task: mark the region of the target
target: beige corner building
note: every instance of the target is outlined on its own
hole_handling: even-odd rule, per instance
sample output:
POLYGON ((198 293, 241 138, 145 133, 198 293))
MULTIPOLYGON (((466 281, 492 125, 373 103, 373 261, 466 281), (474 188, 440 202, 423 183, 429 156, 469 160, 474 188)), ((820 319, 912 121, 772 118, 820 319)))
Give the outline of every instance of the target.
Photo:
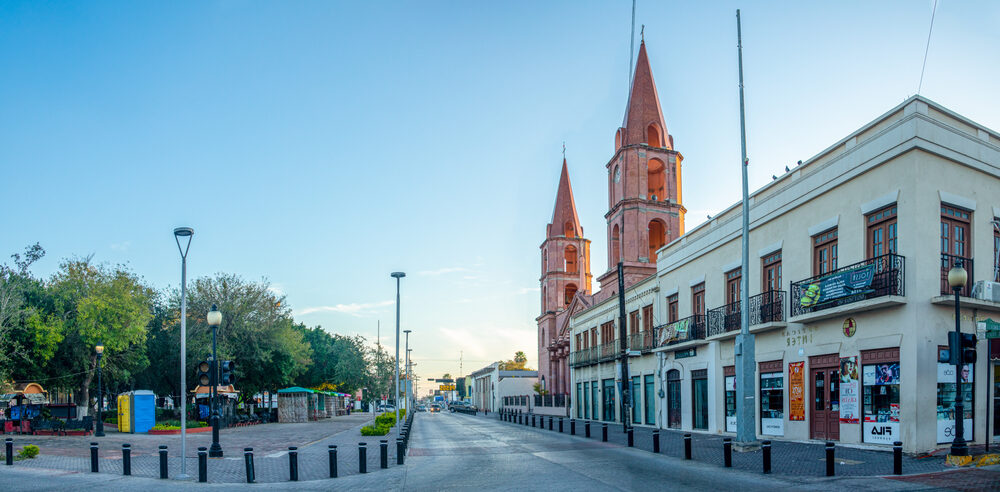
MULTIPOLYGON (((920 96, 913 97, 750 195, 749 320, 756 337, 756 433, 762 439, 829 440, 852 444, 890 445, 898 439, 909 453, 945 447, 954 439, 954 368, 937 360, 955 326, 954 298, 945 273, 959 260, 969 272, 969 282, 961 294, 961 328, 969 334, 1000 319, 1000 161, 1000 135, 920 96)), ((736 434, 734 339, 740 328, 741 205, 736 204, 656 251, 656 274, 625 289, 630 338, 633 404, 632 419, 635 424, 723 434, 736 434)), ((609 421, 620 420, 620 387, 615 366, 617 298, 609 298, 571 317, 572 417, 609 421)), ((1000 348, 979 332, 978 362, 964 368, 965 437, 975 444, 1000 436, 1000 397, 993 389, 1000 378, 1000 348)))

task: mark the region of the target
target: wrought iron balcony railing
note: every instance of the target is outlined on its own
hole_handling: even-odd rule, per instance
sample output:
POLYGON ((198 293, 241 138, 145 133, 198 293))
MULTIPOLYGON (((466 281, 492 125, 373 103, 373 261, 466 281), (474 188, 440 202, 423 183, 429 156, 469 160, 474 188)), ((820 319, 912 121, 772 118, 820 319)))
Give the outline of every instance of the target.
MULTIPOLYGON (((772 322, 784 321, 783 307, 785 296, 785 291, 776 290, 762 293, 749 298, 750 309, 749 314, 749 326, 772 322)), ((707 315, 708 328, 707 332, 709 337, 728 332, 741 330, 741 312, 740 308, 741 300, 710 310, 707 315)))
POLYGON ((832 308, 879 297, 892 295, 899 296, 905 295, 905 258, 901 255, 887 254, 840 268, 832 272, 792 283, 790 287, 790 316, 796 316, 832 308))
POLYGON ((969 297, 974 283, 973 277, 974 265, 973 259, 957 256, 945 254, 941 254, 941 295, 953 295, 954 293, 947 280, 947 276, 950 269, 960 263, 962 267, 966 270, 968 277, 965 286, 959 291, 960 295, 969 297))
POLYGON ((671 345, 705 338, 706 315, 693 315, 671 323, 666 324, 654 328, 655 339, 653 344, 658 347, 671 345))

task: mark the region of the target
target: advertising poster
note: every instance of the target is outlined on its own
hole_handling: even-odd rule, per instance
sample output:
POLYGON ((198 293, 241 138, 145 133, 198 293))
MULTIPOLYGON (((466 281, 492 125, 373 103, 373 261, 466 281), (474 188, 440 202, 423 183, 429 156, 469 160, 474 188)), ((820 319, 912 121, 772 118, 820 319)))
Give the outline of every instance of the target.
POLYGON ((870 410, 865 413, 863 427, 863 441, 867 443, 890 444, 900 439, 899 419, 900 413, 898 400, 893 395, 898 393, 898 387, 900 379, 899 363, 883 363, 863 366, 863 381, 865 388, 865 402, 866 406, 870 405, 870 410))
POLYGON ((804 407, 804 362, 793 362, 789 364, 788 372, 789 376, 789 421, 804 421, 805 410, 804 407))
MULTIPOLYGON (((937 410, 937 443, 943 443, 952 442, 955 437, 955 412, 954 408, 955 394, 955 366, 950 364, 937 363, 937 378, 939 398, 939 404, 937 410)), ((967 364, 962 366, 962 377, 963 385, 974 383, 973 365, 967 364)), ((973 421, 970 417, 964 420, 963 434, 966 440, 971 441, 973 433, 973 421)), ((965 400, 966 412, 971 408, 972 402, 965 400)), ((967 387, 965 397, 969 396, 969 391, 967 387)))
POLYGON ((725 381, 727 405, 726 418, 726 432, 737 432, 737 418, 735 414, 735 376, 726 376, 725 381))
POLYGON ((839 400, 840 420, 841 423, 860 423, 859 377, 858 372, 857 356, 843 357, 840 360, 840 396, 839 400))
POLYGON ((800 299, 800 305, 807 308, 816 306, 843 298, 872 292, 871 285, 875 272, 875 264, 869 264, 852 269, 827 275, 802 290, 802 295, 800 299))

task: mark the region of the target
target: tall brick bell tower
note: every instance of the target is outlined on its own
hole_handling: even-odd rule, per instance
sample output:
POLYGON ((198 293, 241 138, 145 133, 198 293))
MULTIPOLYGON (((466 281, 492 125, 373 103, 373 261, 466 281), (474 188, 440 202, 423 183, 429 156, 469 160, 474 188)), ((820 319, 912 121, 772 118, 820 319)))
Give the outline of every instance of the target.
POLYGON ((588 299, 591 291, 592 277, 590 269, 590 241, 583 237, 583 229, 579 220, 570 183, 567 164, 564 157, 552 218, 546 229, 546 238, 541 245, 541 315, 536 319, 538 323, 539 375, 545 378, 545 387, 551 394, 564 394, 569 392, 569 378, 568 357, 569 353, 568 316, 571 312, 571 306, 577 306, 588 299))
POLYGON ((682 155, 673 148, 673 139, 667 131, 643 40, 640 46, 624 121, 615 136, 615 153, 606 166, 608 174, 609 210, 606 215, 608 248, 608 271, 597 279, 602 288, 594 297, 595 304, 617 293, 617 262, 623 261, 626 288, 656 272, 656 250, 683 234, 684 214, 686 210, 681 203, 681 169, 682 155))

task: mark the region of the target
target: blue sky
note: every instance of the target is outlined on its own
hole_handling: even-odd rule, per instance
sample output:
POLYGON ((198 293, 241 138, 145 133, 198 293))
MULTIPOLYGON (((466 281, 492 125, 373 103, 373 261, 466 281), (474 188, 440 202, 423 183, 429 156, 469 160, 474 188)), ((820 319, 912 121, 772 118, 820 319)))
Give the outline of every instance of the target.
MULTIPOLYGON (((394 325, 392 270, 404 270, 402 313, 420 375, 459 374, 458 353, 464 353, 464 374, 523 349, 534 366, 540 244, 552 210, 565 140, 577 207, 592 249, 595 278, 605 271, 606 164, 627 98, 630 2, 3 2, 0 7, 0 252, 4 257, 38 241, 49 251, 34 271, 47 277, 64 257, 93 254, 97 261, 126 263, 160 289, 179 285, 179 258, 170 231, 178 225, 196 229, 189 259, 190 277, 231 271, 252 279, 265 277, 287 295, 299 321, 341 333, 361 333, 373 341, 379 319, 385 336, 394 325)), ((735 9, 742 9, 751 189, 759 187, 797 160, 809 158, 916 92, 933 1, 857 2, 639 2, 635 21, 645 25, 647 46, 669 132, 684 157, 683 196, 689 229, 739 198, 739 144, 735 9)), ((1000 3, 939 1, 922 94, 990 127, 1000 128, 997 94, 1000 3)))

